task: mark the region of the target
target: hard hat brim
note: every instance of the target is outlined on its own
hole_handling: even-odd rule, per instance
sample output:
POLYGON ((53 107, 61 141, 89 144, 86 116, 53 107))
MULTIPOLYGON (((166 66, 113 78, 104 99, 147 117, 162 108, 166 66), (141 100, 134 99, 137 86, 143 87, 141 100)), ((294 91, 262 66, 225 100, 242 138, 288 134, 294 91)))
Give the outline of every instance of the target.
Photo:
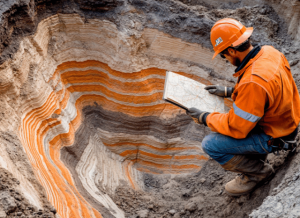
POLYGON ((246 31, 241 35, 239 39, 232 44, 232 47, 235 47, 241 44, 247 40, 251 35, 253 32, 253 27, 246 28, 246 31))
MULTIPOLYGON (((245 41, 252 35, 253 31, 253 27, 246 28, 246 31, 240 36, 238 40, 234 42, 234 43, 230 46, 235 47, 241 44, 245 41)), ((216 51, 218 52, 215 52, 212 58, 213 60, 220 52, 221 51, 216 51)))

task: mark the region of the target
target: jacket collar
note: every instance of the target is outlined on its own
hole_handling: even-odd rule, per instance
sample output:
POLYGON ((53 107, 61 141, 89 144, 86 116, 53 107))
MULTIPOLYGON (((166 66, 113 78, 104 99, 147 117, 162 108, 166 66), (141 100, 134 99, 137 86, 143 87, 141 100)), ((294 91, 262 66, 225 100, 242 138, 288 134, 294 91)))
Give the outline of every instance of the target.
POLYGON ((249 62, 241 69, 234 74, 233 75, 234 77, 238 77, 242 75, 249 66, 253 64, 253 62, 254 62, 263 54, 265 49, 264 48, 263 46, 261 49, 255 57, 249 60, 249 62))

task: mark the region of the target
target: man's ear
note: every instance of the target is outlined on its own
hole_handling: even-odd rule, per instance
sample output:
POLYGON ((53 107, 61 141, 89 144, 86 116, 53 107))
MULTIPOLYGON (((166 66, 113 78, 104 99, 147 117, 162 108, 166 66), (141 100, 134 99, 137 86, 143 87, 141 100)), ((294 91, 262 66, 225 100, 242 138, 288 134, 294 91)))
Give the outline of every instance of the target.
POLYGON ((232 48, 228 48, 228 52, 231 56, 235 56, 236 54, 236 50, 232 48))

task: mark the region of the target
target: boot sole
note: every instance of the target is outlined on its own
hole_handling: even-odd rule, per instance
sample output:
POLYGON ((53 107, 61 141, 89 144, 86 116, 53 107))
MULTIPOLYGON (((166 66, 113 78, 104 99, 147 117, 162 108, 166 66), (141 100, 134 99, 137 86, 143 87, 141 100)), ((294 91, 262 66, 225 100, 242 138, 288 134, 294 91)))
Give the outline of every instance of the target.
POLYGON ((255 189, 257 187, 255 186, 254 188, 246 192, 242 193, 231 193, 227 191, 226 190, 225 188, 225 193, 231 196, 240 196, 245 195, 249 193, 255 189))
POLYGON ((276 173, 272 173, 270 176, 257 183, 252 189, 246 192, 240 193, 231 193, 225 190, 225 193, 231 196, 238 196, 245 195, 250 193, 261 186, 265 184, 267 184, 274 178, 275 174, 276 173))

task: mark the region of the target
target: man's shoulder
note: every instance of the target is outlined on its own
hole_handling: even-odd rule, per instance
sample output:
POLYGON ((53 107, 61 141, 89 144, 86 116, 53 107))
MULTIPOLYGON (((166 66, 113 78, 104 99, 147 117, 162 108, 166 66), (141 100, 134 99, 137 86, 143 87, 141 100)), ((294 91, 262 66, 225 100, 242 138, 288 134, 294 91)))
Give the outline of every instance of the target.
POLYGON ((264 46, 262 47, 263 51, 259 58, 257 58, 247 70, 246 76, 245 79, 253 81, 258 81, 262 80, 266 82, 268 82, 274 78, 275 78, 282 64, 282 58, 283 54, 273 47, 271 46, 264 46))

